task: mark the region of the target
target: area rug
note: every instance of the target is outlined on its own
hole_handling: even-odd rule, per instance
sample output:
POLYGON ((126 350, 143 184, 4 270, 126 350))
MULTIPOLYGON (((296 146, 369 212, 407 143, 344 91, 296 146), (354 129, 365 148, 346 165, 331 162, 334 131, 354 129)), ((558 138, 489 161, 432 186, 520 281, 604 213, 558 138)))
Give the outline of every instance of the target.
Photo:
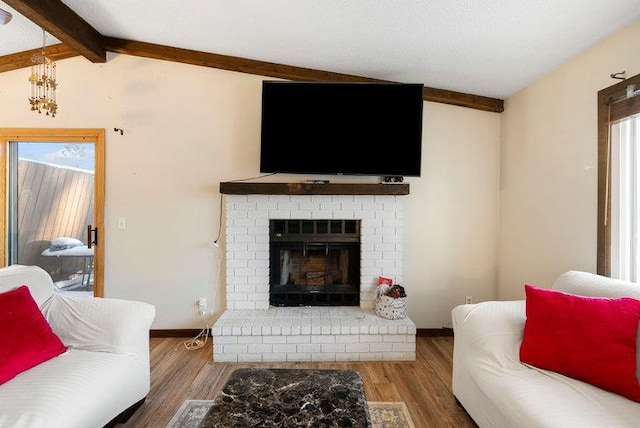
MULTIPOLYGON (((372 428, 415 428, 404 402, 367 402, 371 416, 372 428)), ((198 428, 209 410, 213 404, 214 400, 186 400, 177 411, 171 420, 165 428, 198 428)))
POLYGON ((371 427, 364 390, 364 385, 360 374, 354 370, 261 368, 239 368, 232 372, 201 424, 201 428, 236 427, 240 428, 247 427, 275 428, 288 427, 337 427, 371 427))
POLYGON ((371 417, 373 428, 415 428, 407 407, 404 402, 367 402, 371 417))

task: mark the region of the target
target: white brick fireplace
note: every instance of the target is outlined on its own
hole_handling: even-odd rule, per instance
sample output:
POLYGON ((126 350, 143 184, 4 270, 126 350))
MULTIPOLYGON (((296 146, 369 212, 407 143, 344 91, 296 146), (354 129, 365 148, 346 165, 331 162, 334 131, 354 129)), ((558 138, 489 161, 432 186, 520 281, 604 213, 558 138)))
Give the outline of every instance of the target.
POLYGON ((397 283, 403 284, 403 216, 402 195, 384 195, 249 194, 227 194, 225 202, 226 220, 226 291, 227 311, 218 319, 212 330, 214 341, 214 361, 334 361, 357 360, 415 360, 415 324, 408 318, 400 320, 387 320, 374 315, 375 291, 379 276, 391 277, 397 283), (269 306, 269 219, 361 219, 360 307, 315 307, 277 308, 269 306))

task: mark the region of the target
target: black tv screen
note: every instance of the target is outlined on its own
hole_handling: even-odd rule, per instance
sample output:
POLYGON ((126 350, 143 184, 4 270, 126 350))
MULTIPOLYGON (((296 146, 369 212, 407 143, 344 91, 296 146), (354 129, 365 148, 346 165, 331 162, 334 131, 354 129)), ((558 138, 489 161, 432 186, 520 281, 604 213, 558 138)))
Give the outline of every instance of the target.
POLYGON ((423 84, 376 83, 292 82, 282 81, 263 81, 260 173, 334 174, 384 176, 420 176, 421 166, 423 84))

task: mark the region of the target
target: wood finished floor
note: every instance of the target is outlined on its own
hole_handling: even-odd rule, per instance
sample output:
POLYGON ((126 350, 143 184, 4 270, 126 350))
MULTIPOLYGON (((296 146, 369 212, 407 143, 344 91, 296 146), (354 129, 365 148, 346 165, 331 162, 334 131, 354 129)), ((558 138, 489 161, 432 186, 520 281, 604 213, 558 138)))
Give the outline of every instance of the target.
POLYGON ((477 427, 460 406, 456 404, 451 388, 453 337, 417 337, 416 362, 360 362, 338 363, 252 363, 248 364, 212 363, 211 338, 203 349, 187 351, 181 338, 151 338, 151 390, 145 402, 123 427, 127 428, 148 427, 165 427, 184 400, 193 399, 214 399, 234 369, 244 367, 343 369, 352 369, 359 372, 364 382, 365 394, 368 401, 405 401, 416 428, 439 427, 477 427))

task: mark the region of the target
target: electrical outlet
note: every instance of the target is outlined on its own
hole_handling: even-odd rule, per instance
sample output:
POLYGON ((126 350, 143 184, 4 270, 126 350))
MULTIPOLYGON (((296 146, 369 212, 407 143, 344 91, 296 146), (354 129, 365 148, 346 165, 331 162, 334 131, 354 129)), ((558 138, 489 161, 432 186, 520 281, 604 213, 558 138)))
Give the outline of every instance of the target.
POLYGON ((472 296, 465 296, 465 304, 472 304, 473 302, 473 300, 472 296))
POLYGON ((203 297, 200 297, 198 300, 198 311, 201 315, 205 315, 207 310, 207 299, 203 297))

